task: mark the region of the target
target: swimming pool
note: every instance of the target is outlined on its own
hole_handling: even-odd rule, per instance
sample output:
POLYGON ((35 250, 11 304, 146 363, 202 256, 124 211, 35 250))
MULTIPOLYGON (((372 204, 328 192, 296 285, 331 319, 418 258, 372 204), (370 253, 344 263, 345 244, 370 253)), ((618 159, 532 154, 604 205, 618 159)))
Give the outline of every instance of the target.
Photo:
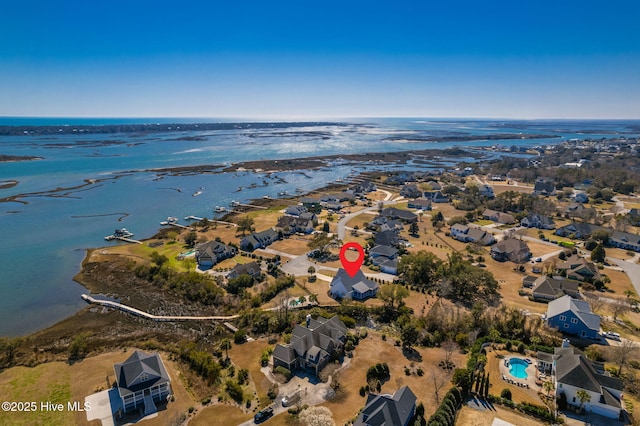
POLYGON ((526 379, 528 376, 526 369, 529 365, 525 360, 518 358, 510 358, 509 361, 509 370, 511 375, 516 378, 521 379, 526 379))

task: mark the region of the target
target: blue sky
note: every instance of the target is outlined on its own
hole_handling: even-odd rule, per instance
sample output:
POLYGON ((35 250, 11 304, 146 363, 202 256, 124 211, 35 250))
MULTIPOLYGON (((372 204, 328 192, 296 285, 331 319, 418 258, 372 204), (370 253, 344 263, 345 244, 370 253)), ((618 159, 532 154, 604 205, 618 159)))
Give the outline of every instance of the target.
POLYGON ((0 116, 59 116, 280 118, 401 116, 529 118, 640 118, 640 36, 637 29, 640 12, 640 1, 459 1, 439 2, 417 1, 170 1, 39 1, 21 0, 2 5, 0 18, 0 116))

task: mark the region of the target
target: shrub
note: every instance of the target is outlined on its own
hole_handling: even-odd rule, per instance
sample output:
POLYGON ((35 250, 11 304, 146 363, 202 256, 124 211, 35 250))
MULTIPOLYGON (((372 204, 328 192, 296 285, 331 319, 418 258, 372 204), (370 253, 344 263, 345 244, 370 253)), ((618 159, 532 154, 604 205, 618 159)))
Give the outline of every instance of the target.
POLYGON ((291 376, 291 371, 286 368, 281 366, 277 366, 273 370, 275 374, 279 374, 283 376, 284 376, 285 380, 288 381, 290 380, 291 376))
POLYGON ((510 400, 512 399, 512 394, 510 390, 505 388, 505 389, 502 390, 500 396, 505 399, 510 400))
POLYGON ((241 386, 235 382, 231 380, 227 380, 225 384, 225 389, 231 398, 239 404, 241 404, 244 400, 244 395, 241 386))

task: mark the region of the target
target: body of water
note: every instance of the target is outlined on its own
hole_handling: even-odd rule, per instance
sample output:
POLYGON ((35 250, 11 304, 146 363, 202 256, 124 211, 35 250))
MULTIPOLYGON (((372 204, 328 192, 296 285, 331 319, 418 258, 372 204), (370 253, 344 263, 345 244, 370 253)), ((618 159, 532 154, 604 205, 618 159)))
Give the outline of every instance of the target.
MULTIPOLYGON (((232 200, 246 201, 266 195, 274 198, 285 192, 308 191, 366 170, 383 169, 379 164, 363 164, 355 168, 338 160, 319 170, 268 173, 251 171, 174 176, 151 169, 203 165, 227 165, 238 162, 374 152, 391 152, 422 149, 444 149, 452 146, 481 147, 495 144, 529 146, 552 144, 569 139, 610 137, 618 131, 635 137, 639 122, 589 121, 553 121, 537 122, 403 119, 374 119, 305 127, 255 128, 245 124, 229 130, 166 132, 162 133, 68 134, 0 136, 0 155, 42 157, 40 161, 0 162, 0 186, 15 180, 18 185, 0 190, 0 199, 19 195, 18 201, 0 203, 0 238, 3 247, 0 265, 0 336, 22 335, 48 326, 74 313, 84 305, 79 296, 85 289, 72 280, 88 248, 105 245, 103 238, 117 228, 126 227, 141 239, 153 236, 166 216, 182 217, 190 215, 211 217, 214 206, 228 206, 232 200), (543 139, 480 140, 469 142, 425 142, 425 138, 477 135, 481 138, 498 133, 550 135, 543 139), (202 187, 202 195, 193 196, 202 187)), ((0 118, 0 126, 25 125, 83 126, 109 124, 202 122, 206 120, 138 119, 57 119, 0 118)))

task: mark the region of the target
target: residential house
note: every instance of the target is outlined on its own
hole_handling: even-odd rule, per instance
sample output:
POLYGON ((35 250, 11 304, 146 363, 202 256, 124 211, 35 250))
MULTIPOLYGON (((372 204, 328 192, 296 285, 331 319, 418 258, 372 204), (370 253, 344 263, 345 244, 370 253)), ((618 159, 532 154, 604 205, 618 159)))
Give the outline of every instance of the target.
POLYGON ((413 200, 409 200, 407 204, 408 208, 411 208, 421 210, 431 210, 432 208, 432 204, 431 200, 424 198, 418 198, 413 200))
POLYGON ((553 328, 557 328, 560 332, 577 336, 581 338, 599 339, 600 317, 592 312, 589 305, 586 301, 575 299, 568 295, 566 295, 549 302, 545 318, 548 325, 553 328))
POLYGON ((406 198, 419 198, 422 196, 422 192, 418 187, 416 184, 406 184, 401 188, 400 195, 406 198))
POLYGON ((202 269, 210 268, 225 259, 230 258, 236 255, 236 249, 214 240, 197 245, 196 248, 195 256, 198 266, 202 269))
POLYGON ((393 275, 397 275, 398 271, 398 265, 399 261, 397 257, 392 259, 388 259, 383 262, 379 264, 380 270, 381 272, 393 275))
POLYGON ((367 224, 367 229, 375 231, 394 230, 399 231, 405 228, 402 222, 398 220, 390 219, 386 217, 382 216, 377 216, 367 224))
POLYGON ((515 223, 515 219, 513 215, 489 209, 486 209, 483 213, 483 219, 490 220, 498 223, 507 224, 511 224, 515 223))
POLYGON ((555 234, 564 237, 570 237, 578 239, 588 239, 593 232, 602 229, 606 229, 599 226, 587 223, 573 222, 572 223, 559 228, 556 230, 555 234))
POLYGON ((280 366, 292 371, 299 369, 311 369, 317 375, 330 359, 342 350, 348 329, 337 316, 327 319, 319 317, 315 320, 308 314, 304 326, 296 325, 292 333, 290 343, 286 345, 276 344, 272 355, 274 368, 280 366))
POLYGON ((518 263, 523 263, 531 257, 531 253, 529 248, 525 242, 521 240, 513 238, 508 238, 498 242, 491 249, 491 256, 494 260, 501 261, 507 261, 507 260, 518 263))
POLYGON ((552 179, 542 177, 538 177, 535 182, 534 187, 533 194, 536 195, 550 196, 555 195, 556 191, 555 184, 552 179))
POLYGON ((295 206, 290 206, 285 209, 285 214, 291 216, 298 217, 307 212, 307 208, 302 205, 297 205, 295 206))
POLYGON ((352 277, 342 268, 340 268, 330 284, 330 296, 337 299, 341 299, 348 297, 354 300, 362 300, 376 296, 378 289, 378 284, 368 279, 360 270, 352 277))
POLYGON ((398 250, 391 246, 382 245, 378 245, 369 250, 369 256, 373 264, 377 266, 389 260, 396 259, 398 256, 398 250))
POLYGON ((308 219, 304 219, 300 217, 288 216, 283 216, 279 218, 274 230, 283 232, 284 235, 289 235, 297 233, 310 234, 314 229, 314 225, 313 221, 308 219))
POLYGON ((539 301, 551 301, 559 298, 565 295, 569 295, 576 298, 580 297, 578 282, 564 279, 559 277, 553 278, 543 275, 535 280, 533 284, 532 295, 534 300, 539 301))
POLYGON ((441 184, 434 180, 430 180, 425 183, 430 187, 431 190, 436 191, 440 191, 442 188, 441 184))
POLYGON ((490 185, 484 184, 482 184, 478 186, 479 194, 482 196, 486 198, 491 199, 495 198, 495 195, 493 189, 490 185))
POLYGON ((449 198, 440 191, 425 191, 424 196, 429 199, 434 203, 447 203, 449 202, 449 198))
POLYGON ((640 252, 640 236, 626 232, 617 231, 613 231, 610 236, 607 243, 610 246, 626 250, 630 250, 640 252))
POLYGON ((242 250, 248 251, 252 251, 258 248, 264 248, 268 246, 274 242, 278 240, 278 234, 275 230, 271 229, 267 229, 267 230, 260 232, 253 233, 249 235, 242 238, 240 242, 240 246, 242 250))
POLYGON ((384 183, 388 185, 402 185, 408 182, 415 182, 415 177, 412 173, 408 172, 400 172, 388 177, 387 178, 384 183))
POLYGON ((145 415, 157 412, 156 403, 166 401, 171 394, 171 379, 158 353, 148 353, 137 350, 122 363, 113 364, 118 391, 124 411, 129 412, 144 406, 145 415))
POLYGON ((591 262, 577 255, 571 255, 565 259, 565 261, 561 264, 556 266, 556 269, 561 272, 569 279, 583 281, 588 280, 588 281, 600 279, 601 276, 597 267, 591 262))
POLYGON ((375 234, 374 239, 374 243, 377 245, 381 245, 397 247, 399 246, 401 239, 397 232, 398 231, 390 230, 379 231, 375 234))
POLYGON ((584 192, 578 192, 574 194, 573 199, 576 203, 586 203, 590 200, 589 199, 588 195, 584 192))
POLYGON ((606 372, 602 363, 589 360, 581 351, 569 346, 569 341, 565 339, 561 348, 555 348, 553 355, 538 352, 538 365, 541 370, 551 374, 555 387, 556 398, 563 394, 568 404, 576 408, 580 407, 581 403, 578 394, 580 390, 586 391, 590 398, 588 402, 584 402, 584 409, 588 412, 619 420, 623 407, 623 385, 620 379, 612 377, 606 372))
POLYGON ((535 282, 538 278, 539 277, 533 276, 528 276, 528 275, 522 278, 522 287, 528 288, 532 288, 533 287, 535 282))
POLYGON ((574 202, 567 205, 565 209, 565 214, 570 217, 578 217, 584 219, 588 219, 592 218, 596 216, 596 209, 592 208, 585 207, 583 204, 574 202))
POLYGON ((535 214, 529 214, 521 220, 520 225, 529 228, 534 228, 550 230, 556 227, 555 223, 551 217, 545 215, 535 214))
POLYGON ((340 202, 332 201, 324 203, 323 202, 323 207, 328 210, 330 210, 336 212, 342 210, 343 206, 340 202))
POLYGON ((485 246, 495 243, 496 241, 495 237, 491 234, 479 228, 471 227, 461 224, 455 224, 450 228, 451 236, 456 240, 464 242, 470 242, 485 246))
POLYGON ((261 273, 260 265, 257 262, 253 261, 245 264, 239 264, 235 265, 233 269, 227 274, 227 279, 233 279, 245 274, 255 278, 259 277, 261 273))
POLYGON ((415 412, 417 398, 408 386, 405 386, 395 391, 393 395, 385 394, 368 394, 365 406, 356 419, 353 426, 407 426, 413 417, 415 412))
POLYGON ((377 191, 376 185, 369 181, 365 180, 350 187, 348 191, 349 191, 358 197, 361 197, 368 193, 377 191))
POLYGON ((386 217, 389 219, 395 219, 400 220, 405 223, 413 223, 418 221, 418 216, 412 212, 406 210, 398 209, 394 207, 389 207, 384 209, 380 212, 380 216, 386 217))
POLYGON ((319 208, 321 205, 321 200, 318 198, 307 197, 303 197, 300 201, 304 207, 309 208, 319 208))

